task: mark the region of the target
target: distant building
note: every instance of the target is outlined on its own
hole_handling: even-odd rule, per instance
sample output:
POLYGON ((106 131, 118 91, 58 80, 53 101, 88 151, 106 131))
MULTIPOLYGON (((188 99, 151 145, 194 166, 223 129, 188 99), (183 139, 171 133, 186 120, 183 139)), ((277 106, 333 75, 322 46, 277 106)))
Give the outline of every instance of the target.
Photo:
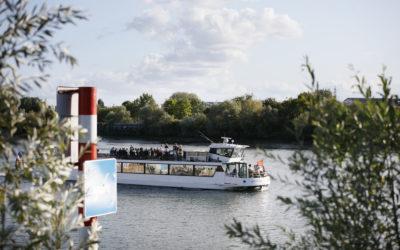
MULTIPOLYGON (((344 100, 343 103, 347 105, 351 105, 355 103, 355 101, 358 101, 362 103, 366 103, 367 98, 348 98, 344 100)), ((371 98, 369 99, 375 102, 378 102, 382 101, 382 98, 371 98)), ((395 104, 395 105, 400 107, 400 100, 393 100, 395 104)))

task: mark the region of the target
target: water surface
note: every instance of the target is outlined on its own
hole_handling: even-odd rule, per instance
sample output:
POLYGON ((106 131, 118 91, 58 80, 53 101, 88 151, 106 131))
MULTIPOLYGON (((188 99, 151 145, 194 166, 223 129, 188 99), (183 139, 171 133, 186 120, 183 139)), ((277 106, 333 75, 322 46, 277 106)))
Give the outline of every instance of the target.
MULTIPOLYGON (((268 190, 255 192, 242 192, 220 191, 146 187, 123 185, 118 185, 118 214, 104 216, 99 218, 102 229, 100 247, 104 249, 239 249, 248 247, 233 239, 227 237, 224 225, 230 223, 235 218, 249 226, 259 225, 263 232, 267 232, 271 238, 278 242, 282 242, 285 239, 277 225, 283 226, 301 233, 304 224, 294 210, 287 211, 276 198, 277 195, 292 196, 298 192, 294 186, 287 185, 278 179, 273 179, 268 190)), ((251 148, 246 151, 246 162, 253 164, 260 159, 264 159, 268 170, 275 177, 286 176, 290 179, 295 178, 283 162, 267 160, 261 150, 251 148)), ((98 144, 102 152, 109 150, 112 146, 119 147, 157 147, 162 145, 158 142, 104 140, 98 144)), ((277 149, 268 151, 286 159, 292 154, 292 150, 277 149)), ((183 145, 184 150, 207 150, 207 145, 183 145)))

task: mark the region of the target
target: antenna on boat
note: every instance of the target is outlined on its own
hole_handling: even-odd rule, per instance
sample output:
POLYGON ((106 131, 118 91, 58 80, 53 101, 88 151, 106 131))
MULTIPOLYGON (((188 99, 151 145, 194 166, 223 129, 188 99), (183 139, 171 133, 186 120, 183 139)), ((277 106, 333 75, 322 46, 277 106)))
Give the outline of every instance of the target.
POLYGON ((201 137, 205 139, 211 143, 215 143, 214 142, 200 131, 198 131, 201 137))

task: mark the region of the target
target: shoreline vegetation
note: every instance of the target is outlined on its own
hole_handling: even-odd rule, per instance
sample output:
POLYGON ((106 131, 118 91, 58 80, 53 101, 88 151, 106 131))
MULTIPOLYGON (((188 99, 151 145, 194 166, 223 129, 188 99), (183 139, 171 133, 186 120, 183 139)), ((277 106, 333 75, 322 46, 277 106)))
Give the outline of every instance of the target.
MULTIPOLYGON (((219 102, 204 102, 194 93, 178 92, 171 95, 162 105, 158 105, 150 94, 144 93, 139 97, 131 101, 124 101, 121 105, 105 106, 101 98, 98 102, 98 136, 109 138, 127 139, 136 138, 151 140, 189 142, 206 142, 202 133, 214 141, 219 141, 221 136, 228 136, 239 142, 255 142, 265 144, 273 144, 277 143, 299 145, 299 141, 303 141, 307 145, 311 144, 312 125, 309 125, 302 130, 301 139, 296 137, 294 122, 305 113, 306 107, 305 100, 315 93, 305 92, 299 94, 297 98, 290 98, 280 102, 272 98, 268 98, 264 100, 257 100, 250 94, 219 102)), ((319 90, 319 94, 329 98, 335 98, 330 90, 319 90)))
MULTIPOLYGON (((294 123, 304 115, 307 109, 305 100, 316 94, 311 92, 303 92, 296 98, 290 98, 280 102, 272 98, 261 100, 254 99, 252 95, 246 95, 219 102, 205 102, 201 100, 194 93, 178 92, 170 96, 162 105, 158 105, 150 94, 145 93, 132 101, 124 101, 121 105, 105 106, 102 99, 98 99, 98 135, 102 138, 120 140, 135 140, 156 141, 170 143, 208 143, 207 137, 215 142, 220 141, 221 136, 227 136, 233 138, 237 143, 246 144, 256 147, 294 149, 311 147, 312 142, 311 137, 313 129, 310 123, 304 127, 300 136, 296 133, 294 123)), ((21 102, 21 108, 28 114, 39 110, 44 101, 36 97, 22 97, 21 102)), ((319 90, 319 94, 328 98, 337 99, 330 90, 319 90)))
MULTIPOLYGON (((132 141, 145 144, 147 143, 172 144, 176 143, 180 144, 193 145, 202 145, 207 146, 211 143, 200 137, 187 138, 171 137, 160 138, 142 137, 112 137, 106 136, 104 137, 100 137, 100 141, 108 142, 123 141, 132 141)), ((290 150, 303 149, 310 149, 312 145, 311 143, 304 144, 302 145, 298 143, 292 141, 272 140, 264 141, 266 140, 250 140, 242 139, 236 141, 234 137, 235 143, 251 146, 250 148, 275 149, 286 149, 290 150)), ((213 141, 215 142, 219 142, 222 140, 219 138, 213 141)))

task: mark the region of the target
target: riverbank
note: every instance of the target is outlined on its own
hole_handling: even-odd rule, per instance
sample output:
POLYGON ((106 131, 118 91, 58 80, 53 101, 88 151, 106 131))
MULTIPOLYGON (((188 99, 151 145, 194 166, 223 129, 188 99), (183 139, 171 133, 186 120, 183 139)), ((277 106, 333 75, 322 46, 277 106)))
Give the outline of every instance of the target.
MULTIPOLYGON (((110 141, 114 141, 125 142, 134 141, 135 143, 152 144, 175 144, 173 143, 192 145, 198 145, 207 146, 211 143, 205 139, 201 137, 192 138, 170 137, 161 138, 153 137, 152 138, 148 137, 111 136, 103 136, 100 140, 105 142, 110 141)), ((243 139, 237 139, 233 138, 236 143, 250 146, 250 148, 275 149, 287 149, 291 150, 302 149, 309 149, 312 145, 311 143, 301 144, 290 141, 280 140, 265 140, 243 139)), ((221 138, 210 138, 212 141, 217 142, 221 141, 221 138)))

